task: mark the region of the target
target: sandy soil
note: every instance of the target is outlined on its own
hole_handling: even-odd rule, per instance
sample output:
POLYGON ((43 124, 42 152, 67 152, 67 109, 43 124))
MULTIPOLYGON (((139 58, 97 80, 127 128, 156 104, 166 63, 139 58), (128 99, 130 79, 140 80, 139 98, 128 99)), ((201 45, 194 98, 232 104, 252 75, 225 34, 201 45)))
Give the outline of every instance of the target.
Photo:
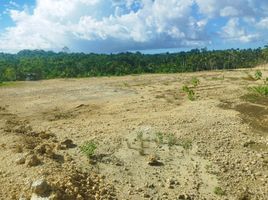
MULTIPOLYGON (((249 98, 247 88, 254 85, 262 84, 262 80, 256 81, 250 80, 247 73, 254 75, 254 70, 238 70, 162 75, 145 75, 137 76, 52 80, 32 82, 21 82, 8 87, 0 87, 0 199, 35 199, 31 188, 32 182, 45 178, 50 186, 49 199, 198 199, 245 199, 268 199, 268 98, 249 98), (190 101, 181 89, 184 84, 191 86, 191 77, 197 77, 201 82, 196 88, 192 87, 198 98, 194 101, 190 101), (80 150, 79 146, 92 139, 98 146, 94 156, 90 161, 80 150)), ((268 77, 268 66, 261 67, 264 77, 268 77)))

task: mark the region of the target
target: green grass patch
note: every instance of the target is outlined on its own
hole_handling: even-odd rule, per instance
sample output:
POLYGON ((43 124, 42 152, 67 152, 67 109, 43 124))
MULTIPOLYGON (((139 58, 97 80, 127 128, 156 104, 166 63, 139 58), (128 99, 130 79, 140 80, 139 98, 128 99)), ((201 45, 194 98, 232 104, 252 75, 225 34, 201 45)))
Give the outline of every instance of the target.
POLYGON ((18 84, 18 82, 0 82, 0 87, 8 87, 17 86, 18 84))

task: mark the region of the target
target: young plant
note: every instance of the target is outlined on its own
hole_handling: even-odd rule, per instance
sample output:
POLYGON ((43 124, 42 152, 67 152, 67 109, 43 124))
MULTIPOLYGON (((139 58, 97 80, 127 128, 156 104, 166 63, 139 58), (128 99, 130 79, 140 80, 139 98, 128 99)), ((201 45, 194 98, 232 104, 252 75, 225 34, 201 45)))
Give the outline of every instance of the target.
POLYGON ((264 84, 267 85, 268 85, 268 77, 264 80, 264 84))
POLYGON ((192 101, 194 101, 196 99, 195 94, 196 93, 192 90, 191 89, 188 93, 188 99, 192 101))
POLYGON ((195 92, 187 86, 185 84, 182 88, 182 92, 183 90, 186 94, 187 92, 188 98, 189 100, 194 101, 196 99, 195 92))
POLYGON ((262 77, 262 72, 259 70, 258 69, 255 73, 255 78, 256 80, 260 80, 262 77))
POLYGON ((192 86, 193 85, 195 87, 196 87, 200 84, 200 80, 198 78, 194 77, 191 79, 192 86))
POLYGON ((259 95, 268 97, 268 85, 260 85, 262 86, 257 86, 251 87, 251 90, 259 95))
POLYGON ((87 141, 89 142, 85 142, 81 147, 80 145, 80 151, 84 154, 90 159, 94 156, 95 151, 97 148, 97 144, 93 141, 87 141))
POLYGON ((183 91, 187 93, 191 90, 190 89, 187 85, 185 85, 182 87, 182 91, 183 91))

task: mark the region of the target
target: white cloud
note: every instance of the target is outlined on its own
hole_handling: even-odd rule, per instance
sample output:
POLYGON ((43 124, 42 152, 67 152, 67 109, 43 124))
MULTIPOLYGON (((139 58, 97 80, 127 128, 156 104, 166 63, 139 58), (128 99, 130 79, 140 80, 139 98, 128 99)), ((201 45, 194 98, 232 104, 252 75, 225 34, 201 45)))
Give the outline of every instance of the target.
POLYGON ((230 6, 228 6, 224 7, 220 12, 220 15, 224 17, 232 16, 236 16, 239 15, 239 11, 235 8, 230 6))
POLYGON ((171 0, 167 2, 160 0, 143 0, 139 1, 131 0, 124 1, 120 0, 75 0, 71 1, 67 0, 38 0, 35 8, 32 14, 25 11, 10 10, 10 15, 16 26, 7 29, 5 35, 1 35, 0 49, 14 51, 24 48, 58 49, 62 46, 68 45, 72 49, 72 42, 78 40, 91 41, 107 40, 111 39, 114 41, 118 40, 136 43, 142 43, 163 42, 168 38, 174 41, 175 46, 181 44, 194 40, 195 42, 203 40, 201 37, 202 29, 205 25, 204 21, 198 21, 190 17, 194 0, 171 0), (134 6, 138 6, 137 10, 129 9, 134 6))
POLYGON ((245 43, 253 41, 259 38, 259 34, 251 34, 247 33, 247 31, 242 27, 240 27, 239 20, 238 18, 231 18, 226 25, 222 28, 222 32, 219 34, 223 37, 222 38, 233 41, 237 41, 245 43))
POLYGON ((266 18, 262 18, 257 24, 258 27, 264 29, 268 29, 268 17, 264 17, 266 18))
MULTIPOLYGON (((36 0, 36 7, 31 11, 26 8, 22 10, 17 9, 9 10, 9 14, 16 26, 8 27, 0 37, 0 51, 10 51, 14 52, 23 49, 47 49, 58 50, 65 46, 69 46, 70 49, 76 50, 95 51, 102 52, 132 50, 133 49, 185 47, 197 47, 210 44, 213 39, 208 36, 211 34, 210 22, 223 17, 229 21, 221 28, 222 32, 219 35, 229 41, 252 42, 260 35, 253 31, 249 34, 245 26, 248 24, 257 26, 255 22, 259 15, 263 19, 258 23, 258 27, 264 27, 266 24, 266 18, 260 14, 257 16, 256 13, 265 13, 266 0, 224 0, 220 1, 214 0, 170 0, 166 1, 160 0, 56 0, 36 0), (236 18, 240 18, 244 20, 244 24, 240 23, 236 18), (257 6, 262 4, 262 10, 257 6), (193 13, 196 12, 195 6, 197 6, 198 13, 193 13)), ((9 1, 14 4, 15 2, 9 1)))

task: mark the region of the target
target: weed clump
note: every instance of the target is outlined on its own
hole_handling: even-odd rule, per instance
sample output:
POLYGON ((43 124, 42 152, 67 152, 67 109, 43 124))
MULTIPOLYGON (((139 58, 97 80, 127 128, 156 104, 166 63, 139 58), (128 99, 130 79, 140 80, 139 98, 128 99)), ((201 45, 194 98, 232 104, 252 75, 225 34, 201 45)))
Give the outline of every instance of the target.
POLYGON ((262 72, 259 70, 258 69, 255 73, 255 78, 256 80, 260 80, 262 77, 262 72))
POLYGON ((226 192, 220 187, 215 187, 214 189, 214 193, 217 195, 222 196, 226 195, 226 192))
POLYGON ((183 90, 186 94, 187 92, 188 98, 188 99, 192 101, 196 100, 196 96, 194 91, 187 86, 185 84, 182 88, 182 92, 183 90))
POLYGON ((251 87, 251 90, 255 93, 259 95, 268 97, 268 85, 259 85, 261 86, 257 86, 251 87))
POLYGON ((193 77, 191 80, 192 85, 195 87, 196 87, 200 84, 200 80, 196 77, 193 77))
POLYGON ((95 151, 97 148, 97 144, 93 141, 87 141, 89 142, 85 142, 81 147, 80 145, 80 151, 84 154, 90 159, 93 157, 91 156, 94 156, 95 151))
POLYGON ((171 133, 167 135, 167 142, 169 147, 173 146, 177 144, 177 137, 176 139, 175 134, 171 134, 171 133))
POLYGON ((155 141, 159 144, 163 144, 164 142, 164 136, 162 132, 158 132, 156 133, 156 137, 155 141))

